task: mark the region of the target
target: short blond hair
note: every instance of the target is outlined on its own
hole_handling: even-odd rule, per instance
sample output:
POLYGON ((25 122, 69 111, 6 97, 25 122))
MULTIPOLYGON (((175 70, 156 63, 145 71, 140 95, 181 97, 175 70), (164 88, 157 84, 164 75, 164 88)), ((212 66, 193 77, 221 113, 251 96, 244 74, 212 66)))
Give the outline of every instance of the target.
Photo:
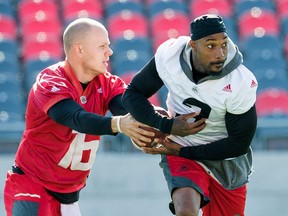
POLYGON ((106 32, 106 27, 105 29, 104 25, 97 21, 89 18, 80 18, 75 20, 68 25, 64 31, 63 36, 63 41, 64 51, 66 55, 70 49, 71 49, 72 45, 81 40, 85 39, 85 38, 87 34, 91 29, 93 27, 99 28, 100 29, 104 29, 106 32))

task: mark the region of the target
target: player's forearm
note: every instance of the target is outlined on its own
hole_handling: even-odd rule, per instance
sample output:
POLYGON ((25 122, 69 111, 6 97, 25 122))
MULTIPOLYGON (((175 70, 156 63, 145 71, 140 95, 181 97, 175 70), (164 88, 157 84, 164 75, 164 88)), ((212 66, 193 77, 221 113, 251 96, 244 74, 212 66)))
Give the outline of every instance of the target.
POLYGON ((152 58, 150 62, 133 78, 131 82, 128 86, 122 98, 122 101, 125 108, 135 119, 150 126, 157 128, 161 131, 168 134, 171 132, 172 125, 174 120, 172 119, 163 118, 156 114, 153 107, 149 101, 148 98, 154 94, 163 86, 163 82, 160 78, 157 72, 154 58, 152 58))
POLYGON ((256 109, 254 105, 250 110, 243 114, 239 115, 227 114, 226 117, 226 125, 228 133, 228 137, 208 144, 199 146, 191 147, 183 147, 180 149, 179 156, 191 159, 200 160, 221 160, 225 159, 239 156, 245 154, 248 150, 251 144, 253 137, 255 133, 257 122, 257 118, 256 109))
POLYGON ((71 99, 67 99, 59 102, 53 106, 49 109, 48 114, 52 119, 58 123, 66 126, 72 128, 72 129, 82 133, 97 135, 112 135, 113 133, 111 126, 111 117, 100 116, 96 114, 87 112, 79 105, 71 99))

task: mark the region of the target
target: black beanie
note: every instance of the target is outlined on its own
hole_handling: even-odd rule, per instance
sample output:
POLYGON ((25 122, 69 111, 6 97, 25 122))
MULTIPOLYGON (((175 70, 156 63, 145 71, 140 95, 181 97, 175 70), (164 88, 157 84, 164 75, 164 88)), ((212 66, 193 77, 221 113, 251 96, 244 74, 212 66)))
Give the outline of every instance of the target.
POLYGON ((206 14, 196 18, 192 21, 190 25, 191 39, 193 40, 197 40, 207 36, 210 35, 217 33, 226 32, 226 27, 224 23, 222 18, 218 15, 214 14, 206 14))

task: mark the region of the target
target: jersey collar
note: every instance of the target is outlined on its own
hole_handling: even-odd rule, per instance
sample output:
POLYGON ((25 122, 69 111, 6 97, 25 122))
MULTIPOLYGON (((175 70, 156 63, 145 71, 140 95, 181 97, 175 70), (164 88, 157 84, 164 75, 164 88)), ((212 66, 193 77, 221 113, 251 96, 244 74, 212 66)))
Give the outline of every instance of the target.
MULTIPOLYGON (((199 80, 198 84, 207 80, 212 80, 219 79, 225 76, 231 72, 235 69, 241 64, 243 63, 243 57, 238 48, 232 41, 229 37, 228 44, 228 53, 227 58, 224 64, 224 66, 220 74, 215 76, 210 75, 203 78, 203 79, 199 80)), ((189 43, 186 43, 181 53, 179 58, 182 70, 183 70, 186 75, 190 80, 194 82, 193 80, 192 73, 192 66, 190 61, 190 57, 192 50, 192 49, 189 45, 189 43)))

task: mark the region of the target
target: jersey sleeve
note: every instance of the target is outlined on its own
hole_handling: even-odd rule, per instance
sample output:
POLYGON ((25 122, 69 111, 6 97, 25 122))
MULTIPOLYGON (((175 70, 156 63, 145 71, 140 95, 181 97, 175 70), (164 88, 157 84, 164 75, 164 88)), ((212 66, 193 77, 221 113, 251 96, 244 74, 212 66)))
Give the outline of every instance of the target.
POLYGON ((62 78, 64 77, 56 76, 54 74, 49 72, 50 69, 45 69, 43 72, 38 75, 37 80, 32 90, 35 95, 34 100, 35 105, 41 110, 46 113, 51 107, 52 106, 58 102, 64 99, 70 98, 74 99, 75 97, 75 91, 74 93, 72 89, 73 89, 72 84, 67 81, 69 80, 62 78))
POLYGON ((126 88, 127 88, 127 84, 119 77, 115 75, 113 75, 107 72, 100 78, 101 80, 101 85, 103 89, 103 92, 105 92, 108 94, 108 98, 109 102, 115 97, 118 95, 123 94, 126 88))
POLYGON ((235 73, 238 73, 238 75, 233 77, 232 83, 235 83, 234 87, 232 96, 228 98, 227 103, 227 112, 231 113, 232 114, 241 114, 248 111, 255 103, 256 101, 256 93, 258 84, 256 78, 245 66, 241 65, 236 69, 235 73))

